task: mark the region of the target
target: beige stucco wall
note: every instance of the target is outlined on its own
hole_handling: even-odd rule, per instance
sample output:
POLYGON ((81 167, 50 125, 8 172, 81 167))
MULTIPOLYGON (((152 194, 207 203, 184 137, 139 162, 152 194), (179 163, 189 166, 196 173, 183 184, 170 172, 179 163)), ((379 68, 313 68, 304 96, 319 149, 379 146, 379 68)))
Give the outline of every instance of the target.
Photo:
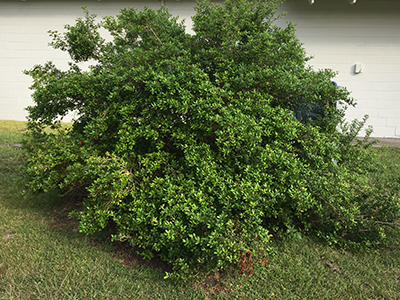
MULTIPOLYGON (((400 1, 383 1, 360 0, 352 6, 345 0, 316 0, 314 5, 309 5, 307 0, 287 0, 282 9, 287 11, 287 16, 278 22, 284 26, 288 19, 297 24, 298 35, 310 55, 314 55, 314 59, 310 62, 315 68, 331 68, 339 72, 336 80, 339 85, 346 86, 358 102, 357 108, 348 110, 347 119, 360 118, 365 114, 370 115, 369 123, 374 126, 374 137, 400 137, 400 1), (360 74, 355 74, 353 68, 356 63, 362 64, 364 71, 360 74)), ((41 64, 49 60, 54 61, 58 66, 66 67, 67 58, 65 54, 46 46, 50 41, 47 30, 62 30, 64 24, 72 24, 77 16, 83 16, 81 5, 87 5, 90 11, 100 16, 117 14, 121 8, 128 7, 142 8, 145 4, 152 8, 160 8, 163 1, 171 13, 185 19, 189 29, 191 24, 190 17, 193 13, 194 0, 176 0, 116 1, 109 0, 95 1, 57 1, 29 0, 24 2, 18 0, 8 1, 0 0, 0 119, 25 120, 26 113, 23 108, 32 104, 29 91, 30 78, 22 74, 22 70, 31 68, 35 64, 41 64)))

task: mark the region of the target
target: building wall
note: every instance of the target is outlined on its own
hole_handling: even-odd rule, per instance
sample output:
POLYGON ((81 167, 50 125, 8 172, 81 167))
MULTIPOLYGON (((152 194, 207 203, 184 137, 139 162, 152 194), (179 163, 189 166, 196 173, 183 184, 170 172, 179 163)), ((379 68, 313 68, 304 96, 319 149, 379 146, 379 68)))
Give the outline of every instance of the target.
MULTIPOLYGON (((31 78, 21 72, 25 69, 30 69, 36 64, 43 64, 47 61, 52 61, 60 68, 67 68, 68 55, 59 50, 55 50, 47 45, 51 40, 48 35, 47 30, 56 30, 63 31, 64 24, 74 24, 75 18, 84 16, 81 6, 86 5, 91 13, 97 14, 100 20, 102 16, 118 14, 121 9, 127 7, 133 7, 141 9, 145 6, 155 9, 161 8, 160 0, 127 1, 119 0, 113 1, 109 0, 97 1, 57 1, 29 0, 25 2, 19 1, 0 1, 0 119, 19 120, 26 120, 27 112, 23 109, 33 103, 30 96, 31 92, 28 88, 31 84, 31 78)), ((70 120, 71 114, 66 120, 70 120)))
POLYGON ((315 0, 314 5, 309 5, 307 0, 287 0, 282 9, 286 11, 287 15, 277 23, 284 25, 286 21, 290 20, 297 24, 297 34, 309 54, 314 56, 310 63, 315 69, 330 68, 339 72, 335 80, 340 85, 347 87, 358 104, 355 108, 349 108, 346 115, 349 120, 356 118, 360 119, 366 114, 370 115, 368 123, 374 126, 374 137, 400 137, 400 1, 384 1, 358 0, 356 4, 351 5, 345 0, 315 0), (354 74, 354 67, 356 63, 362 64, 363 72, 359 74, 354 74))
MULTIPOLYGON (((362 118, 365 113, 370 116, 368 123, 374 126, 374 137, 400 137, 400 1, 387 1, 359 0, 355 5, 351 5, 345 0, 316 0, 314 5, 309 5, 307 0, 287 0, 282 9, 287 11, 287 16, 277 22, 284 27, 287 20, 291 20, 297 24, 297 32, 308 53, 315 58, 309 63, 316 68, 330 68, 339 72, 336 80, 338 84, 348 88, 358 103, 357 107, 348 109, 347 119, 362 118), (360 74, 355 74, 353 68, 356 63, 362 64, 364 71, 360 74)), ((194 14, 194 0, 160 0, 125 1, 121 0, 55 1, 48 0, 8 1, 0 0, 0 119, 25 120, 26 114, 24 107, 32 104, 28 87, 31 83, 29 76, 23 75, 22 70, 29 69, 36 64, 42 64, 51 59, 58 67, 65 68, 68 57, 60 51, 47 46, 50 41, 47 30, 62 30, 65 24, 73 24, 76 17, 83 16, 81 5, 87 5, 90 12, 101 16, 117 14, 122 7, 135 7, 139 9, 144 7, 159 8, 163 2, 170 12, 184 19, 189 29, 191 25, 190 16, 194 14)))

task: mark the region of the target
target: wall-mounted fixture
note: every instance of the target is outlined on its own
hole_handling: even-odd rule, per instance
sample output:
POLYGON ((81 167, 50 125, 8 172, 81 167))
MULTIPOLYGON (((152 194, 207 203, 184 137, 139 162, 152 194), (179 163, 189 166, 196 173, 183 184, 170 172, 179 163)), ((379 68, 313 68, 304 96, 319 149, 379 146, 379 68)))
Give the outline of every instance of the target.
MULTIPOLYGON (((351 4, 354 4, 358 1, 356 0, 347 0, 347 2, 351 4)), ((315 3, 315 0, 308 0, 309 4, 311 5, 315 3)))
POLYGON ((363 72, 363 68, 362 64, 357 63, 357 64, 354 65, 354 72, 355 74, 359 74, 363 72))

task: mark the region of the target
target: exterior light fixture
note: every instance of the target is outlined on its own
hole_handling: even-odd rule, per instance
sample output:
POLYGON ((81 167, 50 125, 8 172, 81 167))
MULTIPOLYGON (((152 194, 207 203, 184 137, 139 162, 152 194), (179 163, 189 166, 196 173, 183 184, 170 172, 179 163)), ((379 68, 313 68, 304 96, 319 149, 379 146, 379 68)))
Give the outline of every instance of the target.
MULTIPOLYGON (((351 4, 354 4, 358 1, 356 0, 347 0, 347 2, 351 4)), ((308 0, 309 4, 312 5, 315 3, 315 0, 308 0)))
POLYGON ((354 72, 355 74, 359 74, 363 72, 363 68, 362 64, 358 63, 354 65, 354 72))

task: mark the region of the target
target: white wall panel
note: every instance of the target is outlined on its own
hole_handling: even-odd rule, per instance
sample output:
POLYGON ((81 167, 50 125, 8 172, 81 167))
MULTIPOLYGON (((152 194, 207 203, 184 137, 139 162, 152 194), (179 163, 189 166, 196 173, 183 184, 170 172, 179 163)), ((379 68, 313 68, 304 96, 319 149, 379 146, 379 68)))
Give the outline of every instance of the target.
POLYGON ((76 18, 85 16, 81 8, 85 4, 90 12, 99 15, 99 21, 102 16, 117 14, 122 8, 131 7, 141 9, 145 6, 156 9, 161 8, 161 2, 157 0, 135 1, 113 1, 109 0, 97 1, 51 1, 29 0, 25 2, 19 1, 0 1, 0 119, 25 120, 26 114, 24 108, 32 104, 29 87, 31 83, 31 78, 23 74, 22 70, 31 68, 36 64, 42 64, 48 61, 52 61, 61 68, 67 68, 68 55, 58 50, 54 50, 47 45, 51 40, 48 35, 47 30, 57 30, 62 31, 65 24, 73 24, 76 18))
POLYGON ((191 15, 192 17, 195 13, 194 7, 195 5, 195 1, 191 0, 182 0, 178 1, 174 0, 165 0, 165 5, 168 10, 172 15, 179 16, 179 20, 184 21, 184 23, 187 29, 187 32, 193 34, 193 31, 191 30, 192 24, 191 15))
POLYGON ((373 136, 380 137, 400 137, 400 11, 400 1, 374 1, 360 0, 352 6, 343 0, 317 0, 314 5, 309 5, 307 1, 295 0, 287 0, 282 9, 286 11, 287 15, 277 23, 282 25, 289 20, 297 24, 297 35, 304 44, 308 54, 315 57, 310 62, 316 69, 329 68, 339 72, 335 80, 340 85, 347 87, 358 104, 356 108, 349 108, 346 116, 348 120, 355 118, 361 119, 365 113, 371 116, 367 124, 375 126, 373 136), (354 66, 357 62, 363 65, 363 72, 359 74, 354 74, 354 66))
MULTIPOLYGON (((277 23, 283 26, 290 20, 297 24, 297 33, 309 55, 315 56, 309 63, 316 69, 330 68, 339 72, 335 80, 339 85, 346 86, 358 103, 358 107, 349 109, 347 115, 348 120, 368 114, 371 118, 368 123, 374 126, 375 131, 373 136, 382 137, 400 137, 400 1, 374 1, 360 0, 352 6, 343 0, 317 0, 313 6, 304 0, 287 0, 282 9, 287 11, 287 15, 277 23), (356 63, 363 64, 363 73, 355 75, 353 69, 356 63)), ((60 51, 52 49, 46 45, 50 42, 47 30, 62 30, 65 23, 73 24, 76 17, 83 16, 81 5, 87 5, 90 12, 101 16, 117 14, 123 7, 133 7, 141 9, 146 5, 152 8, 160 8, 162 1, 157 0, 137 1, 110 0, 96 1, 60 1, 29 0, 25 2, 0 0, 0 119, 8 119, 25 120, 26 112, 22 109, 32 103, 28 87, 31 82, 30 78, 22 74, 22 70, 31 68, 35 64, 42 64, 49 60, 66 69, 67 56, 60 51)), ((179 15, 180 19, 184 19, 190 33, 191 17, 194 13, 195 0, 164 0, 165 6, 174 15, 179 15)))

